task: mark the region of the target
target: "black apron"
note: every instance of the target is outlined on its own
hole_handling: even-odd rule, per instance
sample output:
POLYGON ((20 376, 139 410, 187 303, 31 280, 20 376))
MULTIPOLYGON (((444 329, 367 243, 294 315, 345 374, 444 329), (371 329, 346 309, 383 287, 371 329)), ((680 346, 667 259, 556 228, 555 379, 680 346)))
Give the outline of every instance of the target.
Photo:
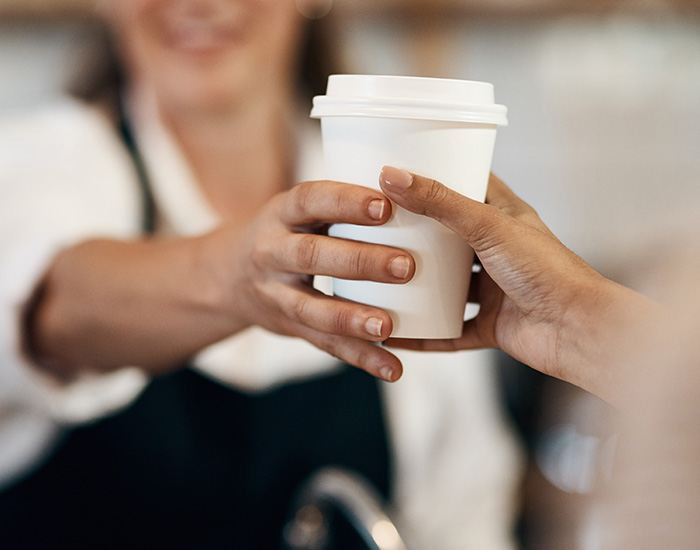
MULTIPOLYGON (((71 429, 47 462, 29 476, 0 494, 0 546, 3 550, 45 548, 125 548, 279 549, 281 533, 295 490, 314 471, 328 464, 347 468, 364 476, 385 497, 389 494, 390 459, 378 380, 351 366, 328 375, 286 385, 276 390, 253 395, 229 389, 187 367, 154 379, 136 401, 124 411, 90 425, 71 429)), ((121 130, 138 170, 144 193, 146 232, 153 230, 154 207, 144 167, 126 123, 121 130)), ((335 538, 334 548, 353 548, 355 543, 345 536, 335 538)))

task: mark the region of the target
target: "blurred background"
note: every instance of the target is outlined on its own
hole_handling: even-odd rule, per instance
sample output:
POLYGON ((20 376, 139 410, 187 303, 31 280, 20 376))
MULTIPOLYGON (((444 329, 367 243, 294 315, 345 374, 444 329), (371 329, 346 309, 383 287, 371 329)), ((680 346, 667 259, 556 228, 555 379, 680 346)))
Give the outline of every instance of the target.
MULTIPOLYGON (((673 248, 698 229, 700 197, 700 0, 329 0, 324 21, 340 43, 345 72, 466 78, 494 83, 497 102, 508 105, 510 126, 499 131, 492 170, 532 205, 563 242, 608 277, 653 294, 650 276, 673 248)), ((587 503, 605 475, 605 462, 613 441, 603 419, 609 412, 602 403, 566 385, 550 382, 538 389, 547 404, 524 422, 537 433, 526 435, 533 462, 524 486, 523 545, 527 548, 596 548, 596 513, 587 503)), ((86 66, 100 34, 89 0, 0 0, 0 116, 36 105, 54 98, 86 66)))

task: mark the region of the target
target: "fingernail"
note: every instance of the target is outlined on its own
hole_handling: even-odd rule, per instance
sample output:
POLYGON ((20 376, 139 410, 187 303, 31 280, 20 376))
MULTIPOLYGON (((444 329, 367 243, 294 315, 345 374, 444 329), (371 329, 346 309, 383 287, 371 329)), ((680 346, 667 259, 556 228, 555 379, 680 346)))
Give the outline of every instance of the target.
POLYGON ((382 218, 385 206, 385 201, 381 199, 375 199, 369 202, 368 208, 368 212, 371 218, 377 220, 381 220, 382 218))
POLYGON ((402 192, 409 188, 413 181, 413 176, 409 172, 389 166, 385 166, 382 170, 380 177, 380 181, 383 181, 386 187, 394 191, 402 192))
POLYGON ((394 371, 391 367, 387 366, 380 368, 380 374, 381 378, 391 383, 394 379, 394 371))
POLYGON ((382 335, 381 332, 383 324, 382 320, 378 318, 369 318, 365 323, 365 329, 367 333, 378 337, 382 335))
POLYGON ((404 279, 408 276, 410 268, 410 264, 409 259, 405 256, 396 256, 390 263, 390 271, 394 277, 400 279, 404 279))

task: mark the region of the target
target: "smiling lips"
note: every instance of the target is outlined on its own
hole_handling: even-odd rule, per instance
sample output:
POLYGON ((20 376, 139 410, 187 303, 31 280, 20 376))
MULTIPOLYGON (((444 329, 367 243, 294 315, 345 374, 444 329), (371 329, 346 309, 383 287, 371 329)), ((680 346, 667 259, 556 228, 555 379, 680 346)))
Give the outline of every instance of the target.
POLYGON ((184 52, 196 54, 201 53, 210 53, 221 49, 240 39, 241 34, 235 27, 218 25, 205 20, 193 19, 179 21, 169 33, 170 43, 176 49, 184 52))
POLYGON ((247 12, 239 5, 227 3, 173 10, 167 14, 165 27, 167 40, 171 47, 183 53, 196 54, 206 54, 213 53, 242 40, 246 27, 247 12))

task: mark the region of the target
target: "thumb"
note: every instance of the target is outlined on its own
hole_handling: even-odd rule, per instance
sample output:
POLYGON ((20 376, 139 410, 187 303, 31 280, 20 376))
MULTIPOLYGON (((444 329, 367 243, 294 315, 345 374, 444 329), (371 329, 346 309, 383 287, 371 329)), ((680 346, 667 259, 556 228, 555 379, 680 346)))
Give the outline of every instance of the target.
POLYGON ((438 181, 385 165, 380 176, 380 187, 387 196, 398 205, 412 212, 433 218, 458 234, 469 244, 474 247, 492 227, 501 213, 499 209, 471 199, 458 193, 438 181))

